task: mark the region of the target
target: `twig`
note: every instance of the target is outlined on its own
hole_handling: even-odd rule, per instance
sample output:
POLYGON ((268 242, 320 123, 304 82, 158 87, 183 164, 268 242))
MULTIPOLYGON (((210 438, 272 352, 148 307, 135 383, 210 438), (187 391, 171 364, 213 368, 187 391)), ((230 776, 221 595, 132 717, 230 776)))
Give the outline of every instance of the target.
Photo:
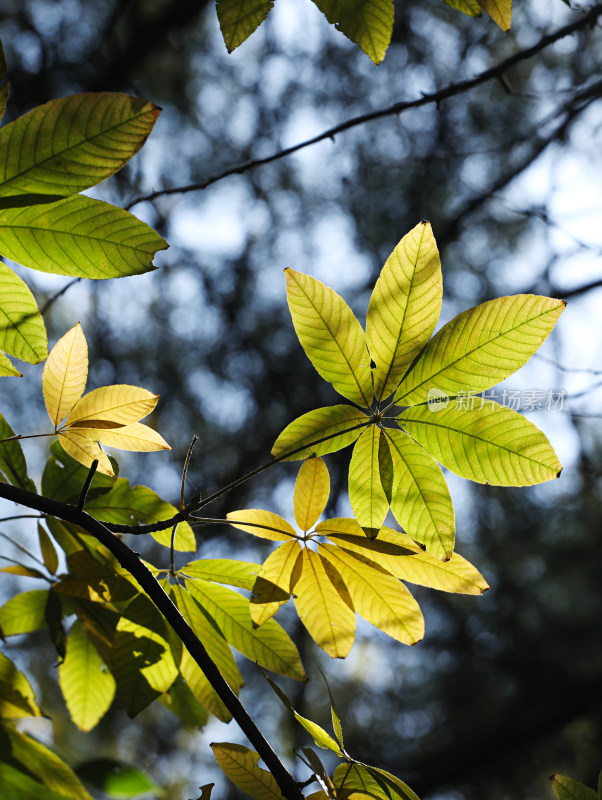
POLYGON ((329 139, 333 140, 337 134, 371 121, 393 115, 399 115, 408 110, 432 104, 438 105, 445 100, 468 91, 488 81, 501 78, 508 69, 520 62, 529 59, 545 48, 579 30, 595 23, 602 14, 602 3, 598 3, 584 16, 550 34, 545 35, 533 46, 520 51, 491 68, 480 73, 473 78, 453 83, 436 92, 426 93, 413 100, 398 102, 388 107, 351 118, 307 140, 276 152, 265 158, 253 159, 229 168, 201 182, 159 190, 133 200, 126 207, 127 211, 139 203, 154 200, 158 197, 201 190, 226 178, 236 174, 243 174, 252 169, 281 159, 310 146, 329 139))
POLYGON ((185 510, 185 487, 188 468, 193 449, 198 439, 198 438, 195 434, 192 439, 191 443, 188 449, 183 469, 182 477, 181 482, 180 505, 180 510, 183 511, 185 510))
POLYGON ((83 279, 79 277, 72 280, 68 283, 61 289, 48 299, 44 305, 40 310, 41 315, 43 316, 55 302, 58 299, 64 294, 73 286, 83 279))
POLYGON ((89 489, 95 473, 99 463, 96 458, 92 463, 85 481, 81 491, 77 506, 77 511, 82 511, 84 507, 89 489))

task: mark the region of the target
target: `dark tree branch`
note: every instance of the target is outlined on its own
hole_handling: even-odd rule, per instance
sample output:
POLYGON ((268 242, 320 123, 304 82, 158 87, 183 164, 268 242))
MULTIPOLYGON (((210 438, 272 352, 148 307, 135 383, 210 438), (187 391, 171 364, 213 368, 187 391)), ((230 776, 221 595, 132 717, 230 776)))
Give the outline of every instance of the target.
POLYGON ((5 483, 0 483, 0 496, 24 506, 77 525, 94 537, 109 550, 122 566, 140 585, 159 610, 204 673, 218 695, 271 772, 287 800, 303 800, 303 795, 293 777, 284 766, 239 700, 223 677, 202 643, 189 626, 171 600, 138 555, 121 540, 110 532, 106 526, 89 515, 73 506, 50 499, 5 483))
POLYGON ((393 115, 399 115, 408 110, 432 104, 437 105, 443 101, 468 91, 489 81, 502 79, 507 70, 516 64, 529 59, 552 44, 583 28, 593 25, 602 14, 602 3, 598 3, 582 17, 550 34, 545 35, 533 46, 520 51, 491 68, 480 73, 473 78, 453 83, 438 91, 424 94, 419 98, 409 101, 400 101, 386 108, 363 114, 345 121, 305 141, 276 152, 270 156, 245 162, 229 168, 199 183, 159 190, 135 199, 126 206, 128 210, 138 203, 154 200, 159 197, 174 194, 202 190, 226 178, 236 174, 242 174, 252 169, 281 159, 312 145, 328 139, 333 139, 337 134, 371 121, 393 115))

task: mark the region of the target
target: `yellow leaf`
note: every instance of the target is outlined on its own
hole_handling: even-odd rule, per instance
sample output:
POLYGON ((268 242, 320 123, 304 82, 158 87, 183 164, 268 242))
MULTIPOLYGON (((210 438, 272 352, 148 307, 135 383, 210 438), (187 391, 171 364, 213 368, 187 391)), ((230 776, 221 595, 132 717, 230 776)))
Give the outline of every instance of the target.
POLYGON ((331 657, 344 658, 349 652, 353 644, 355 633, 355 614, 350 596, 340 575, 329 562, 325 561, 315 552, 306 548, 302 555, 302 571, 295 587, 295 605, 300 619, 316 643, 331 657))
POLYGON ((212 743, 211 747, 217 762, 228 778, 238 787, 256 800, 285 800, 272 774, 258 766, 259 756, 256 752, 242 745, 229 743, 212 743))
POLYGON ((74 426, 71 430, 76 430, 78 434, 93 440, 97 440, 104 445, 129 451, 146 452, 172 449, 157 432, 142 423, 135 422, 123 426, 112 428, 94 428, 74 426))
POLYGON ((512 0, 478 0, 479 4, 500 28, 505 31, 509 30, 511 25, 512 9, 512 0))
POLYGON ((99 462, 97 467, 97 471, 113 477, 114 473, 109 459, 96 442, 77 432, 69 429, 59 435, 59 442, 67 454, 86 467, 90 467, 95 459, 99 462))
POLYGON ((294 498, 294 513, 297 524, 302 531, 306 532, 315 524, 326 505, 330 492, 330 478, 325 462, 320 458, 315 458, 305 461, 301 466, 295 483, 294 498))
POLYGON ((391 39, 394 17, 394 9, 392 0, 328 0, 313 0, 317 6, 332 24, 365 52, 375 64, 379 64, 384 58, 391 39))
POLYGON ((349 499, 355 515, 360 525, 364 527, 378 529, 383 523, 389 508, 389 503, 382 485, 380 476, 379 449, 381 433, 380 429, 373 425, 363 432, 355 444, 349 468, 349 499))
POLYGON ((259 571, 253 589, 250 608, 251 619, 255 625, 259 626, 274 615, 283 604, 287 602, 294 587, 293 575, 301 552, 301 546, 297 540, 285 542, 270 554, 259 571))
POLYGON ((5 354, 0 352, 0 376, 13 376, 22 377, 22 373, 14 367, 11 361, 5 354))
POLYGON ((259 537, 275 541, 288 541, 291 537, 298 538, 296 532, 286 520, 276 513, 260 509, 248 509, 230 512, 227 515, 228 521, 235 527, 259 537))
POLYGON ((424 620, 418 604, 403 584, 391 575, 376 568, 333 545, 319 545, 319 551, 340 573, 350 593, 356 612, 365 619, 398 641, 412 645, 424 637, 424 620))
POLYGON ((423 221, 402 238, 386 262, 376 283, 370 301, 367 318, 366 336, 370 353, 376 364, 373 374, 375 396, 380 400, 394 392, 409 366, 431 335, 438 319, 442 300, 442 279, 439 255, 430 223, 423 221))
POLYGON ((149 414, 154 409, 159 397, 142 388, 128 385, 118 384, 98 388, 85 395, 73 408, 69 416, 68 424, 71 428, 76 423, 80 423, 75 427, 82 427, 84 423, 94 422, 94 426, 98 427, 97 420, 107 421, 125 425, 136 422, 149 414))
POLYGON ((68 415, 85 390, 88 368, 88 354, 87 343, 79 322, 59 340, 51 351, 44 367, 42 378, 42 385, 45 403, 50 418, 55 428, 68 415))

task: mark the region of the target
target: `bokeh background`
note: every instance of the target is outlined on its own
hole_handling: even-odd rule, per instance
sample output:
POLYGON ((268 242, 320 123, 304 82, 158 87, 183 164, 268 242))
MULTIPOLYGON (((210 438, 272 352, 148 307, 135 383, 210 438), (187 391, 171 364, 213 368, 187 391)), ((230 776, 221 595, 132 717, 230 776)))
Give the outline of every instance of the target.
MULTIPOLYGON (((267 460, 272 442, 287 423, 310 408, 336 402, 335 393, 317 376, 297 342, 286 306, 283 267, 309 272, 344 295, 361 319, 380 268, 400 237, 423 217, 431 220, 441 251, 445 294, 441 325, 463 309, 500 295, 532 291, 568 299, 567 311, 538 355, 499 389, 565 393, 555 409, 524 411, 550 437, 565 467, 560 480, 534 489, 495 489, 448 477, 458 519, 457 550, 480 568, 492 587, 481 599, 415 589, 426 614, 427 636, 414 649, 400 645, 364 624, 348 660, 333 663, 313 645, 286 607, 278 616, 299 643, 311 680, 304 686, 285 685, 301 713, 328 724, 329 702, 317 665, 324 669, 343 718, 347 749, 358 758, 396 772, 426 800, 543 800, 554 797, 546 776, 558 771, 593 785, 602 766, 602 572, 600 385, 602 381, 602 34, 600 22, 563 39, 495 79, 445 101, 358 126, 296 154, 218 181, 206 189, 138 201, 151 192, 201 182, 233 166, 270 155, 345 120, 473 76, 581 16, 593 3, 556 0, 516 0, 512 30, 505 35, 487 17, 473 21, 436 0, 397 1, 392 45, 379 68, 331 27, 309 0, 279 0, 262 29, 231 56, 224 49, 213 3, 202 0, 4 0, 0 8, 0 34, 8 59, 12 89, 7 121, 48 99, 83 90, 123 90, 150 99, 164 109, 146 147, 119 175, 94 190, 93 195, 126 207, 158 229, 171 243, 152 274, 108 282, 80 282, 55 295, 71 281, 18 268, 42 305, 53 298, 46 316, 51 344, 81 319, 91 352, 90 387, 116 382, 144 385, 163 396, 152 422, 172 445, 171 453, 119 456, 122 473, 173 501, 178 497, 182 463, 193 433, 200 437, 189 472, 189 489, 207 494, 267 460)), ((207 746, 211 740, 239 740, 236 728, 212 721, 203 731, 186 730, 157 703, 131 722, 116 704, 94 732, 82 735, 68 720, 56 681, 56 660, 43 633, 8 641, 7 652, 30 670, 49 716, 34 731, 73 764, 98 755, 117 757, 148 769, 173 800, 198 796, 199 785, 217 780, 216 797, 238 796, 222 779, 207 746)), ((283 757, 307 742, 251 665, 245 665, 244 701, 283 757)), ((291 513, 295 466, 281 465, 212 506, 214 517, 251 504, 291 513)), ((3 413, 18 433, 46 429, 38 367, 23 366, 24 379, 8 379, 0 386, 3 413)), ((242 533, 215 526, 199 534, 199 554, 259 560, 268 552, 242 533)), ((334 482, 328 513, 345 514, 346 453, 327 458, 334 482)), ((2 523, 2 532, 23 545, 34 533, 25 523, 2 523)), ((36 441, 25 444, 33 474, 39 476, 47 453, 36 441)), ((144 554, 166 563, 167 555, 149 544, 144 554)), ((7 598, 15 584, 7 577, 1 590, 7 598)), ((3 555, 13 555, 11 543, 2 540, 3 555)))

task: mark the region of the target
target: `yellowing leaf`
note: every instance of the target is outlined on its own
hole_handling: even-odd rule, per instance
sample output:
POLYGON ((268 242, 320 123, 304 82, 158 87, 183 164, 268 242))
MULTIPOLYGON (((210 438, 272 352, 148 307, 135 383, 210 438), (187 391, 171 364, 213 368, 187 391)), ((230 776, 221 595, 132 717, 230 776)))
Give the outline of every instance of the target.
POLYGON ((51 574, 55 573, 58 567, 58 555, 50 537, 42 525, 38 522, 38 537, 43 560, 46 567, 51 574))
POLYGON ((29 682, 23 673, 19 671, 10 659, 0 652, 0 718, 18 719, 29 716, 42 716, 41 712, 36 702, 33 690, 29 682))
POLYGON ((295 483, 294 498, 294 509, 295 519, 300 529, 305 532, 311 529, 325 508, 330 492, 330 479, 327 467, 322 458, 315 458, 305 461, 301 466, 295 483))
POLYGON ((287 453, 295 453, 285 460, 299 460, 335 452, 354 442, 360 434, 363 426, 369 423, 365 414, 349 405, 336 405, 313 410, 299 417, 287 426, 276 441, 271 452, 272 458, 280 458, 287 453), (302 449, 307 445, 307 449, 302 449))
POLYGON ((400 405, 412 405, 426 401, 430 391, 434 389, 453 397, 460 392, 479 392, 490 388, 522 367, 548 336, 566 305, 564 301, 541 296, 525 294, 494 299, 461 313, 441 329, 429 342, 398 389, 394 399, 400 405))
POLYGON ((398 418, 399 424, 438 461, 456 474, 479 483, 504 486, 523 486, 536 484, 558 477, 562 467, 547 438, 530 421, 509 408, 496 404, 486 404, 484 408, 465 409, 461 400, 453 400, 442 410, 431 410, 427 404, 408 408, 398 418))
POLYGON ((226 517, 232 526, 259 537, 273 541, 287 541, 292 537, 297 538, 297 534, 291 525, 282 517, 276 513, 259 509, 248 509, 229 512, 226 517))
POLYGON ((403 584, 389 574, 384 572, 332 545, 319 545, 319 551, 339 572, 351 596, 355 610, 359 615, 396 640, 411 645, 416 644, 424 635, 424 621, 418 604, 403 584))
POLYGON ((512 9, 512 0, 478 0, 479 4, 500 28, 505 31, 509 30, 511 25, 512 9))
POLYGON ((554 790, 560 800, 599 800, 597 792, 590 788, 568 777, 556 774, 549 777, 554 790))
POLYGON ((421 447, 403 432, 388 428, 386 432, 394 465, 391 509, 399 524, 409 536, 425 545, 428 551, 438 558, 447 559, 451 556, 454 544, 455 528, 453 507, 446 481, 436 461, 421 447))
MULTIPOLYGON (((142 388, 128 385, 118 384, 98 388, 88 393, 77 402, 69 415, 68 424, 69 428, 92 427, 100 427, 96 423, 101 420, 128 426, 146 416, 154 409, 159 397, 142 388)), ((113 429, 108 428, 103 432, 108 433, 113 429)), ((119 434, 120 430, 116 428, 115 433, 119 434)))
POLYGON ((45 403, 50 418, 55 428, 66 417, 84 392, 87 380, 88 364, 88 353, 87 344, 79 322, 59 340, 51 351, 44 367, 42 378, 42 385, 45 403))
POLYGON ((270 554, 259 571, 253 587, 250 609, 251 619, 256 626, 262 625, 267 619, 271 618, 290 597, 295 582, 293 578, 295 567, 301 553, 301 546, 297 540, 285 542, 270 554))
POLYGON ((211 747, 218 764, 229 779, 239 788, 257 800, 285 800, 272 774, 258 766, 259 756, 256 752, 242 745, 227 743, 212 743, 211 747))
MULTIPOLYGON (((14 439, 11 441, 3 441, 0 445, 0 473, 5 481, 19 487, 33 492, 37 492, 36 486, 28 476, 25 458, 19 440, 14 439)), ((15 436, 14 432, 4 417, 0 413, 0 440, 9 439, 15 436)))
POLYGON ((190 562, 180 569, 181 573, 186 576, 201 578, 205 580, 252 590, 254 584, 261 565, 251 562, 246 562, 230 559, 202 559, 190 562))
POLYGON ((380 63, 385 56, 391 37, 394 18, 393 0, 314 0, 314 2, 332 24, 363 50, 375 64, 380 63))
POLYGON ((148 452, 166 449, 172 449, 156 431, 141 423, 135 422, 115 428, 98 428, 76 427, 77 432, 91 439, 100 441, 103 445, 129 451, 148 452))
POLYGON ((332 384, 339 393, 361 406, 369 408, 373 395, 371 377, 370 358, 366 345, 364 332, 359 322, 343 299, 326 285, 310 276, 286 268, 287 293, 288 303, 297 335, 306 354, 320 375, 332 384))
POLYGON ((22 373, 14 367, 12 363, 8 357, 2 353, 0 353, 0 377, 7 377, 11 376, 22 377, 22 373))
POLYGON ((482 15, 481 7, 478 0, 444 0, 444 3, 472 17, 478 17, 482 15))
POLYGON ((33 632, 45 626, 45 612, 48 595, 48 590, 34 590, 26 592, 22 592, 9 599, 0 609, 0 629, 5 636, 15 635, 33 632))
POLYGON ((47 358, 47 338, 44 323, 32 293, 24 282, 4 263, 0 263, 0 349, 11 355, 29 363, 35 364, 47 358))
POLYGON ((377 399, 384 399, 394 392, 409 366, 431 335, 438 319, 442 300, 442 280, 440 259, 430 223, 423 221, 403 237, 385 264, 375 285, 370 301, 367 317, 366 336, 370 353, 377 367, 373 370, 374 392, 377 399))
POLYGON ((220 27, 228 52, 231 52, 248 38, 266 18, 273 5, 274 0, 217 0, 217 13, 220 27))
POLYGON ((59 665, 59 683, 72 720, 81 731, 89 731, 94 727, 109 708, 115 693, 115 680, 106 667, 80 622, 76 621, 68 634, 65 660, 59 665))
POLYGON ((349 652, 353 644, 355 635, 355 614, 350 596, 340 575, 331 565, 312 550, 305 548, 302 555, 302 569, 301 574, 295 586, 295 605, 300 619, 316 643, 331 657, 344 658, 349 652))
POLYGON ((96 442, 83 435, 76 430, 68 429, 59 434, 59 441, 66 453, 86 467, 90 467, 94 461, 98 461, 97 470, 106 475, 113 476, 114 472, 108 457, 102 450, 96 442))
POLYGON ((235 591, 198 579, 187 580, 187 586, 193 597, 226 640, 236 649, 250 659, 269 669, 297 680, 306 680, 297 648, 288 635, 274 620, 269 620, 255 630, 251 621, 248 600, 235 591))
POLYGON ((349 499, 355 515, 360 525, 364 527, 378 529, 383 523, 389 508, 389 503, 380 478, 379 450, 381 433, 380 428, 373 425, 363 432, 357 441, 354 447, 349 469, 349 499))

